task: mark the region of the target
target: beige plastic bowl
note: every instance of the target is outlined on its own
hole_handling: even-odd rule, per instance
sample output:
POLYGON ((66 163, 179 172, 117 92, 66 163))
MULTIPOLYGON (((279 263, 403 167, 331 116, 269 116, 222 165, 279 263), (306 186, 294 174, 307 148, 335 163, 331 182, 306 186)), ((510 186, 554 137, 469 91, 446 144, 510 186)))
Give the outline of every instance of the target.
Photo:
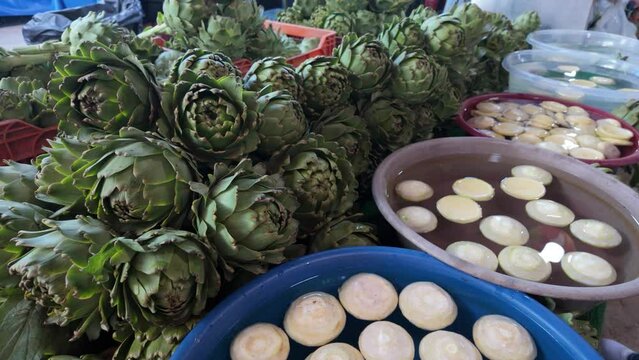
POLYGON ((554 298, 589 302, 616 299, 639 295, 639 225, 636 220, 639 216, 639 194, 621 182, 593 167, 571 158, 529 145, 521 144, 512 145, 508 141, 484 138, 459 137, 430 140, 410 145, 391 154, 380 164, 375 173, 373 181, 373 195, 378 208, 386 219, 400 235, 404 244, 424 251, 445 263, 481 279, 500 285, 532 294, 554 298), (421 162, 451 155, 463 157, 471 154, 490 155, 507 157, 518 162, 542 167, 553 173, 556 181, 573 184, 585 190, 577 193, 571 193, 567 195, 573 207, 588 207, 623 214, 624 220, 637 225, 637 230, 630 240, 630 253, 637 254, 634 261, 626 261, 624 271, 627 275, 623 283, 600 287, 563 286, 533 282, 516 278, 482 268, 458 259, 420 235, 410 229, 396 216, 389 203, 388 199, 393 190, 391 187, 396 176, 404 170, 421 162))

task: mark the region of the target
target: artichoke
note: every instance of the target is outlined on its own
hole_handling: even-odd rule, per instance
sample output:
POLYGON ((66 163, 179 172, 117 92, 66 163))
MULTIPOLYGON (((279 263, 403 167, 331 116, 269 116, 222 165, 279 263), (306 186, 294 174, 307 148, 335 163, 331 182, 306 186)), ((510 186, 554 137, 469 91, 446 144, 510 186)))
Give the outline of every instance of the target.
POLYGON ((51 212, 36 205, 6 200, 1 199, 0 205, 0 291, 9 288, 17 286, 19 281, 19 277, 10 277, 7 265, 13 260, 17 258, 23 253, 25 249, 16 245, 11 241, 21 231, 41 230, 43 220, 51 215, 51 212))
POLYGON ((478 43, 486 34, 488 18, 486 13, 479 7, 475 4, 471 3, 467 3, 456 8, 451 15, 460 20, 462 28, 464 29, 466 43, 465 44, 466 48, 470 49, 476 46, 478 43))
POLYGON ((284 250, 295 242, 299 223, 293 217, 298 204, 290 190, 285 187, 279 175, 261 175, 253 168, 250 160, 244 159, 236 167, 230 167, 223 163, 217 163, 209 179, 210 186, 202 184, 192 184, 192 189, 199 193, 200 197, 194 201, 192 210, 194 214, 193 226, 197 229, 197 233, 216 246, 228 274, 232 274, 235 268, 240 268, 255 274, 265 273, 269 264, 279 264, 285 260, 284 250))
POLYGON ((408 104, 413 105, 423 103, 436 92, 441 85, 441 73, 445 71, 442 67, 435 62, 433 58, 428 56, 422 49, 415 50, 403 51, 395 55, 393 59, 394 66, 391 78, 390 77, 389 88, 393 96, 408 104))
POLYGON ((463 96, 458 88, 449 84, 451 83, 443 83, 437 96, 433 97, 430 103, 432 112, 439 121, 447 121, 457 113, 463 96))
POLYGON ((413 0, 369 0, 369 8, 373 11, 379 13, 384 13, 403 12, 408 6, 414 2, 413 0))
POLYGON ((382 156, 409 144, 413 137, 415 126, 415 118, 414 111, 398 99, 387 98, 381 95, 376 95, 362 108, 362 115, 366 122, 371 135, 371 139, 377 156, 382 156))
POLYGON ((328 141, 332 141, 336 142, 346 150, 346 155, 352 165, 353 171, 356 176, 364 172, 369 168, 370 162, 369 157, 372 145, 370 139, 370 134, 363 119, 356 114, 356 110, 354 106, 344 106, 337 109, 327 109, 318 120, 313 124, 312 131, 317 134, 321 135, 328 141))
POLYGON ((261 155, 268 156, 285 146, 298 142, 307 133, 307 121, 300 103, 296 100, 285 90, 269 92, 258 99, 261 121, 257 131, 261 140, 257 150, 261 155))
POLYGON ((170 28, 170 32, 179 36, 195 36, 198 32, 197 28, 216 11, 217 0, 164 0, 163 7, 163 18, 166 25, 170 28))
POLYGON ((96 42, 108 46, 122 41, 128 30, 117 26, 113 21, 105 21, 104 16, 104 12, 96 13, 91 11, 86 15, 75 20, 65 29, 61 36, 61 42, 69 45, 69 51, 71 55, 81 55, 80 45, 86 42, 94 43, 96 42))
POLYGON ((101 327, 107 328, 110 309, 106 305, 108 301, 108 293, 86 270, 90 256, 98 252, 100 248, 112 239, 113 235, 109 228, 99 221, 88 217, 79 216, 77 219, 61 221, 43 220, 46 229, 33 231, 21 231, 14 241, 18 246, 31 248, 28 252, 11 264, 10 272, 21 277, 20 285, 25 292, 26 297, 32 299, 38 304, 50 308, 45 324, 54 324, 65 326, 77 321, 77 327, 72 340, 80 337, 85 332, 90 339, 98 338, 101 327))
POLYGON ((198 75, 190 70, 185 70, 181 75, 176 83, 166 85, 162 103, 169 123, 160 125, 160 132, 168 137, 175 136, 176 140, 182 144, 197 158, 205 163, 214 160, 229 160, 238 159, 256 150, 259 143, 259 138, 257 130, 259 123, 257 108, 257 95, 253 92, 243 90, 242 86, 234 76, 221 78, 216 80, 204 75, 198 75))
POLYGON ((358 215, 347 217, 341 217, 332 221, 326 225, 311 239, 309 250, 312 253, 343 247, 362 246, 371 246, 378 245, 379 241, 374 226, 370 224, 358 222, 358 215))
POLYGON ((379 41, 386 47, 391 55, 409 48, 419 49, 424 47, 424 36, 418 24, 408 18, 405 18, 400 21, 385 25, 378 37, 379 41))
POLYGON ((0 166, 0 199, 20 202, 35 203, 37 202, 34 194, 37 187, 35 181, 37 170, 33 165, 23 164, 12 161, 6 161, 5 166, 0 166))
POLYGON ((204 75, 208 76, 213 79, 218 79, 227 76, 234 76, 240 78, 241 74, 240 70, 232 63, 232 60, 222 53, 217 53, 199 49, 193 49, 187 51, 182 57, 177 60, 172 68, 168 81, 175 84, 183 75, 187 71, 196 74, 197 76, 204 75))
POLYGON ((415 129, 413 138, 413 142, 415 142, 432 139, 434 135, 433 132, 434 129, 438 123, 438 119, 434 114, 429 104, 423 104, 414 109, 415 111, 415 129))
POLYGON ((293 0, 293 7, 298 8, 304 18, 309 18, 317 7, 325 5, 325 0, 293 0))
POLYGON ((156 70, 156 75, 158 83, 162 84, 166 82, 170 76, 171 72, 175 65, 184 55, 182 52, 174 50, 167 49, 159 55, 154 63, 156 70))
POLYGON ((304 102, 302 83, 302 79, 292 66, 286 63, 286 59, 282 57, 269 57, 253 62, 253 64, 244 77, 244 88, 253 91, 260 91, 267 86, 271 86, 273 91, 284 90, 288 91, 291 95, 301 103, 304 102))
POLYGON ((7 90, 0 89, 0 120, 12 119, 16 119, 29 121, 31 117, 31 105, 25 97, 7 90))
POLYGON ((83 153, 80 161, 86 161, 86 165, 73 174, 89 187, 81 186, 81 190, 88 192, 85 204, 90 213, 95 214, 100 219, 123 233, 143 233, 158 226, 162 226, 179 228, 186 216, 194 196, 190 191, 189 182, 199 180, 193 163, 176 147, 168 142, 134 128, 123 128, 118 135, 110 135, 93 143, 91 149, 83 153))
POLYGON ((537 12, 533 11, 529 11, 521 14, 512 22, 513 29, 524 34, 524 37, 530 33, 535 31, 539 29, 541 25, 541 20, 537 12))
POLYGON ((354 15, 355 20, 355 24, 354 31, 359 35, 363 35, 371 33, 376 35, 379 31, 381 27, 377 14, 367 10, 358 10, 354 15))
POLYGON ((144 332, 158 328, 182 325, 195 316, 202 314, 209 300, 218 295, 221 280, 217 268, 217 254, 214 248, 198 235, 187 231, 168 229, 153 229, 134 239, 120 237, 112 240, 90 259, 91 270, 95 268, 98 281, 110 289, 110 304, 114 307, 119 318, 126 320, 136 331, 144 332))
POLYGON ((154 128, 159 111, 159 93, 149 64, 142 64, 125 44, 121 44, 113 49, 94 43, 83 43, 80 48, 80 54, 76 56, 61 56, 55 62, 56 71, 49 85, 51 94, 56 103, 54 108, 60 120, 60 130, 69 134, 76 134, 80 126, 84 126, 115 133, 125 126, 131 126, 146 130, 154 128))
POLYGON ((281 11, 277 15, 277 21, 281 22, 290 23, 300 23, 304 21, 304 16, 301 9, 298 7, 292 6, 294 7, 289 7, 281 11))
POLYGON ((229 4, 222 7, 221 15, 233 19, 239 23, 243 34, 250 34, 257 33, 257 31, 261 29, 263 20, 262 18, 263 8, 257 4, 256 0, 232 0, 229 4))
POLYGON ((312 110, 320 113, 327 109, 347 102, 351 94, 352 90, 349 77, 350 72, 333 57, 319 56, 305 61, 296 69, 302 80, 302 85, 306 98, 305 105, 312 110))
POLYGON ((0 79, 0 89, 9 91, 16 94, 20 96, 25 96, 30 95, 36 90, 45 88, 45 84, 38 79, 33 79, 29 77, 20 76, 22 77, 7 77, 0 79))
POLYGON ((169 359, 182 340, 193 328, 199 319, 193 318, 182 325, 163 327, 153 327, 144 332, 135 332, 130 329, 121 332, 120 334, 116 333, 115 337, 122 342, 113 356, 113 359, 124 360, 148 360, 169 359))
POLYGON ((420 25, 428 19, 437 15, 437 11, 429 7, 425 7, 425 6, 421 4, 414 8, 408 17, 416 23, 420 25))
POLYGON ((442 14, 428 19, 420 26, 425 35, 426 41, 426 49, 429 54, 437 56, 448 61, 454 62, 453 56, 465 52, 465 32, 459 19, 451 15, 446 14, 442 14))
POLYGON ((357 198, 357 182, 354 176, 353 169, 344 149, 335 142, 326 141, 321 135, 313 135, 285 149, 271 158, 268 165, 269 172, 273 174, 280 173, 283 177, 286 187, 292 190, 301 205, 293 215, 300 223, 301 237, 309 236, 318 230, 329 221, 343 214, 350 209, 357 198))
MULTIPOLYGON (((264 29, 260 29, 254 38, 250 39, 247 51, 247 57, 255 59, 271 56, 276 56, 286 54, 286 56, 290 56, 294 55, 285 45, 286 38, 282 38, 279 33, 272 29, 272 26, 264 29)), ((298 51, 296 44, 292 47, 297 53, 298 51)))
POLYGON ((207 23, 199 28, 199 35, 194 39, 188 40, 191 47, 193 44, 205 50, 220 52, 233 59, 237 59, 243 57, 247 51, 246 38, 239 23, 233 18, 214 15, 209 18, 207 23))
POLYGON ((323 27, 325 20, 332 12, 325 6, 319 6, 315 8, 310 16, 310 23, 313 27, 317 27, 319 28, 323 27))
POLYGON ((326 0, 326 7, 332 12, 338 12, 353 13, 359 10, 365 10, 368 5, 368 0, 326 0))
POLYGON ((329 29, 335 31, 339 35, 344 35, 354 30, 355 28, 355 19, 347 13, 337 12, 335 13, 331 13, 324 19, 323 28, 329 29))
POLYGON ((388 79, 392 69, 392 64, 387 51, 381 43, 375 40, 371 34, 367 34, 361 37, 351 33, 344 37, 339 47, 334 51, 334 55, 342 65, 350 71, 351 75, 350 77, 352 86, 355 92, 365 94, 374 92, 382 88, 388 79))
MULTIPOLYGON (((74 173, 81 169, 87 162, 81 155, 91 147, 86 140, 69 137, 59 137, 49 141, 49 147, 44 148, 46 153, 38 156, 35 163, 39 170, 35 178, 36 191, 35 196, 38 200, 61 207, 54 216, 68 212, 77 214, 86 212, 84 205, 85 198, 88 192, 78 188, 78 182, 82 182, 86 179, 74 173)), ((92 184, 85 184, 84 188, 89 189, 92 184)))

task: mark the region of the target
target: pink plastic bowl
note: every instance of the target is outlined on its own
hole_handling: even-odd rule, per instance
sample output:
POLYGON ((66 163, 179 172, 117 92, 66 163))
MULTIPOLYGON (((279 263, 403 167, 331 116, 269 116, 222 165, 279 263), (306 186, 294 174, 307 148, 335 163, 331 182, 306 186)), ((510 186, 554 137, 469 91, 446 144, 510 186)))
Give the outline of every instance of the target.
POLYGON ((621 157, 616 159, 609 159, 597 161, 589 160, 581 160, 587 163, 591 164, 595 163, 603 167, 614 168, 639 163, 639 132, 628 123, 609 113, 599 109, 578 103, 541 95, 526 94, 520 93, 493 93, 472 97, 464 101, 461 105, 455 120, 464 131, 472 136, 489 137, 471 126, 466 122, 472 117, 471 110, 475 109, 477 104, 484 101, 509 101, 538 103, 542 101, 553 101, 561 103, 567 106, 580 106, 589 113, 591 118, 595 120, 606 118, 611 118, 619 120, 624 128, 632 131, 634 135, 632 139, 633 145, 629 146, 619 146, 621 153, 621 157))

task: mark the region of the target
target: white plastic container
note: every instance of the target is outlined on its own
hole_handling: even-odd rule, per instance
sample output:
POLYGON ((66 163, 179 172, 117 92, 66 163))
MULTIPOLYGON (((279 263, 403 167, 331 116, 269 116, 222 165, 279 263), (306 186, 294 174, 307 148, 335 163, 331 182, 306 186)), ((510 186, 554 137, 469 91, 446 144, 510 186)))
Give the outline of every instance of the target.
POLYGON ((478 5, 482 10, 502 13, 512 20, 522 13, 532 10, 536 11, 539 15, 541 19, 541 27, 555 29, 585 29, 592 6, 592 1, 586 0, 472 0, 472 2, 478 5))
POLYGON ((602 87, 593 88, 575 85, 569 82, 540 75, 559 64, 591 69, 589 72, 598 76, 604 76, 625 81, 634 85, 633 88, 639 89, 639 67, 628 62, 616 60, 610 57, 597 54, 589 53, 585 56, 580 52, 533 50, 524 50, 509 54, 504 60, 502 65, 509 73, 509 92, 530 93, 551 96, 578 102, 605 110, 610 111, 630 100, 639 99, 639 91, 626 91, 602 87))
POLYGON ((582 52, 583 56, 587 56, 591 53, 596 53, 631 62, 639 65, 639 40, 619 35, 602 32, 581 30, 539 30, 528 35, 527 42, 536 50, 548 50, 552 51, 567 50, 575 52, 582 52))

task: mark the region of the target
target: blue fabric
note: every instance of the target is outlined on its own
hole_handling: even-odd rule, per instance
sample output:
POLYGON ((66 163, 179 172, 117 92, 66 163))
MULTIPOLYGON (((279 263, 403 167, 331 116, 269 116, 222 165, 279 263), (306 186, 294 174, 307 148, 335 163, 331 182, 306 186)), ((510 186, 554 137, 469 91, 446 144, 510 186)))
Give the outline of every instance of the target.
POLYGON ((66 8, 82 6, 97 3, 98 0, 0 0, 0 16, 23 16, 32 15, 37 13, 55 10, 60 10, 66 8))

